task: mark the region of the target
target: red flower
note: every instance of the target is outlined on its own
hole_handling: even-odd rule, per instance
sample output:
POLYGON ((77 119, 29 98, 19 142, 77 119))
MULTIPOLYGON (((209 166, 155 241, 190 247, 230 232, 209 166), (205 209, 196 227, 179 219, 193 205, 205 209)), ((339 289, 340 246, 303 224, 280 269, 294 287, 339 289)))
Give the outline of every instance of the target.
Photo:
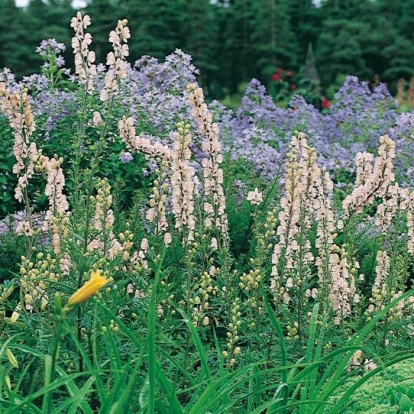
POLYGON ((331 106, 331 102, 327 99, 326 98, 322 100, 322 108, 327 109, 331 106))
POLYGON ((280 80, 280 76, 276 73, 274 73, 271 78, 272 78, 273 81, 278 81, 280 80))
POLYGON ((288 71, 287 74, 288 77, 291 77, 295 74, 291 71, 288 71))
POLYGON ((292 91, 296 90, 297 87, 296 84, 292 84, 290 87, 290 88, 292 91))
POLYGON ((285 71, 281 68, 278 68, 276 72, 276 73, 280 75, 285 71))

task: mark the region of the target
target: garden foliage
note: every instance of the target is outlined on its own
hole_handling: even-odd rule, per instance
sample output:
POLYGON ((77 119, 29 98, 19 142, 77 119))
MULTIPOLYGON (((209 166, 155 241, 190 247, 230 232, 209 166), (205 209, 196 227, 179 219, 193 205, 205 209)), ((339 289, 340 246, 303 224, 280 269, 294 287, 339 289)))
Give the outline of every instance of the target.
MULTIPOLYGON (((162 63, 146 55, 130 66, 126 61, 130 32, 127 20, 120 20, 108 36, 111 47, 104 64, 95 62, 89 16, 79 13, 71 20, 75 73, 68 73, 60 54, 65 47, 52 39, 43 41, 38 50, 45 62, 40 73, 17 82, 8 69, 0 73, 1 155, 6 180, 2 181, 0 235, 0 339, 0 407, 8 413, 91 412, 258 413, 265 412, 338 413, 353 407, 352 395, 367 379, 412 356, 412 318, 414 295, 411 289, 414 246, 414 196, 411 179, 411 114, 399 114, 384 84, 373 89, 349 76, 330 109, 321 113, 298 95, 285 110, 277 108, 258 80, 251 80, 239 109, 234 113, 216 101, 207 105, 190 57, 178 49, 162 63)), ((392 389, 390 405, 408 401, 401 388, 392 389)))

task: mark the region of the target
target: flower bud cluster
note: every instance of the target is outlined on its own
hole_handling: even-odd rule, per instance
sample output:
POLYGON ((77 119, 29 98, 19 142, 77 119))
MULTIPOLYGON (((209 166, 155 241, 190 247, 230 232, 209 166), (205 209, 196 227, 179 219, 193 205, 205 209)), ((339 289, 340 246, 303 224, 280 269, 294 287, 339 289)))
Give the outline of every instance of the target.
POLYGON ((407 211, 406 217, 407 223, 407 249, 410 254, 414 254, 414 192, 411 192, 410 195, 409 207, 407 211))
POLYGON ((105 257, 112 259, 119 254, 123 253, 121 245, 114 235, 113 233, 114 215, 111 208, 112 202, 111 187, 107 179, 106 178, 99 180, 99 181, 96 187, 97 192, 97 196, 91 196, 91 203, 95 208, 95 213, 93 221, 93 227, 96 232, 95 237, 88 243, 87 250, 89 251, 98 250, 105 257))
POLYGON ((202 149, 206 156, 202 160, 203 176, 204 180, 203 184, 204 198, 204 212, 205 216, 204 221, 204 225, 206 229, 217 228, 223 242, 227 245, 229 240, 228 231, 228 219, 225 211, 226 203, 223 187, 223 171, 220 165, 223 161, 223 157, 221 153, 221 144, 218 138, 219 132, 217 123, 213 123, 212 116, 207 106, 204 101, 204 96, 202 88, 197 88, 193 83, 186 87, 189 94, 189 100, 192 107, 192 113, 198 124, 199 131, 204 138, 202 145, 202 149))
POLYGON ((321 303, 332 309, 334 313, 334 318, 333 320, 336 325, 340 324, 343 319, 351 315, 351 305, 360 302, 360 297, 356 292, 355 277, 357 274, 359 266, 355 260, 351 260, 352 266, 348 259, 348 252, 345 244, 340 248, 334 244, 335 239, 337 236, 331 197, 333 188, 333 184, 326 169, 322 168, 315 176, 315 185, 317 194, 313 204, 317 229, 315 243, 318 253, 315 261, 318 271, 318 279, 319 289, 314 288, 310 291, 307 291, 307 296, 315 299, 318 295, 321 303))
MULTIPOLYGON (((347 279, 341 278, 340 266, 338 267, 340 260, 337 253, 337 246, 333 243, 337 236, 332 205, 331 196, 333 188, 333 184, 327 171, 323 168, 319 173, 315 185, 318 192, 313 204, 317 226, 315 245, 318 252, 315 262, 318 272, 319 293, 314 288, 309 296, 316 297, 317 293, 321 295, 321 303, 330 306, 334 305, 329 301, 325 301, 329 294, 335 294, 332 292, 340 292, 340 288, 337 285, 338 280, 342 282, 341 287, 345 287, 348 292, 347 279)), ((342 305, 335 306, 338 310, 342 305)))
POLYGON ((134 235, 129 229, 130 225, 129 222, 126 222, 126 229, 125 231, 118 234, 118 240, 121 245, 122 255, 122 260, 126 261, 130 259, 130 253, 132 249, 133 245, 133 241, 134 235))
POLYGON ((65 353, 63 353, 61 358, 62 358, 63 365, 65 366, 65 371, 68 372, 75 372, 76 370, 74 359, 74 358, 70 356, 66 351, 65 353))
MULTIPOLYGON (((369 300, 369 305, 365 313, 369 320, 389 303, 399 297, 404 293, 401 289, 403 286, 404 276, 406 272, 404 259, 399 255, 391 266, 391 261, 386 251, 379 250, 377 254, 376 277, 374 282, 369 300)), ((406 310, 410 315, 413 309, 414 297, 410 297, 406 300, 401 300, 392 308, 387 313, 386 322, 390 323, 399 319, 403 316, 406 310)))
POLYGON ((277 221, 277 212, 273 209, 268 209, 266 216, 266 220, 264 224, 264 232, 260 230, 259 234, 258 241, 262 248, 266 250, 266 255, 267 257, 267 252, 271 250, 273 246, 272 242, 276 235, 277 221))
POLYGON ((175 219, 175 227, 181 231, 186 235, 186 239, 182 239, 184 244, 194 241, 194 233, 196 221, 194 209, 195 170, 190 161, 191 153, 189 146, 191 142, 190 125, 181 122, 177 124, 177 131, 175 135, 175 140, 171 154, 171 167, 172 173, 171 177, 172 197, 172 209, 175 219))
POLYGON ((250 259, 251 268, 248 273, 243 273, 240 277, 239 286, 246 294, 246 298, 243 302, 243 310, 249 321, 248 325, 249 329, 253 329, 257 327, 258 318, 263 312, 263 304, 262 295, 260 291, 261 282, 266 271, 268 260, 273 244, 276 232, 277 215, 275 209, 269 209, 266 214, 266 218, 264 223, 257 219, 258 215, 256 211, 253 213, 254 221, 253 232, 256 243, 254 254, 250 259))
POLYGON ((109 329, 113 332, 115 333, 119 332, 119 327, 117 323, 112 319, 111 318, 109 325, 109 329))
POLYGON ((91 25, 91 20, 89 15, 82 16, 81 12, 77 11, 76 17, 71 18, 71 27, 75 30, 75 35, 72 39, 72 45, 75 63, 75 71, 81 84, 85 85, 87 93, 92 93, 94 89, 94 78, 97 73, 96 65, 94 64, 95 60, 95 52, 89 50, 89 46, 92 42, 92 37, 90 33, 84 33, 84 29, 91 25))
MULTIPOLYGON (((146 214, 146 219, 151 223, 155 223, 155 233, 158 235, 162 233, 167 234, 168 224, 166 214, 166 206, 169 188, 169 186, 166 181, 167 177, 168 165, 167 160, 158 158, 157 161, 160 167, 155 170, 156 178, 153 182, 152 193, 149 200, 149 208, 146 214)), ((164 242, 167 246, 171 241, 170 236, 165 236, 164 242)))
POLYGON ((384 302, 389 301, 389 295, 395 295, 395 291, 388 292, 388 287, 386 283, 389 271, 390 265, 390 259, 386 251, 379 250, 377 253, 376 262, 377 262, 375 270, 376 272, 376 276, 374 284, 373 284, 371 297, 369 300, 370 304, 366 312, 368 314, 374 313, 380 310, 385 306, 384 302))
MULTIPOLYGON (((246 312, 248 314, 253 312, 256 316, 263 314, 263 307, 262 298, 260 294, 260 283, 263 277, 260 268, 250 269, 249 273, 243 273, 240 277, 239 287, 245 291, 247 296, 247 299, 243 301, 243 305, 246 312)), ((250 329, 254 329, 256 326, 256 322, 257 318, 251 316, 249 326, 250 329)))
POLYGON ((339 325, 343 319, 350 316, 352 311, 352 305, 360 302, 360 295, 356 293, 356 285, 355 281, 359 268, 358 262, 354 260, 350 262, 347 247, 344 243, 340 248, 335 245, 333 246, 329 261, 330 271, 330 283, 328 287, 329 291, 328 292, 329 303, 333 310, 335 315, 333 321, 335 325, 339 325))
POLYGON ((131 258, 131 263, 133 266, 136 272, 141 273, 145 270, 149 269, 148 268, 148 262, 146 258, 146 255, 149 247, 149 243, 147 238, 143 238, 141 241, 140 246, 140 250, 134 252, 131 258))
POLYGON ((129 150, 143 153, 147 157, 156 158, 158 157, 163 160, 169 160, 171 156, 171 152, 168 147, 158 142, 154 142, 150 139, 144 136, 136 136, 135 121, 133 117, 127 117, 123 116, 123 117, 118 124, 120 136, 129 150))
POLYGON ((114 50, 108 53, 106 63, 109 67, 105 77, 104 86, 100 94, 100 99, 104 102, 108 100, 110 94, 116 92, 118 89, 118 81, 127 78, 127 71, 125 63, 125 59, 129 54, 129 49, 127 43, 130 36, 129 28, 127 27, 128 21, 125 19, 118 21, 117 26, 109 35, 109 40, 114 50))
POLYGON ((214 278, 219 270, 212 266, 211 266, 208 272, 204 272, 201 276, 199 281, 194 286, 195 294, 196 295, 190 298, 190 303, 193 307, 193 312, 192 317, 194 326, 199 326, 201 325, 206 326, 210 324, 209 318, 204 314, 209 310, 210 304, 210 298, 217 295, 219 289, 218 288, 214 281, 214 278))
POLYGON ((388 191, 382 198, 382 202, 377 206, 375 217, 375 223, 383 235, 385 236, 393 223, 396 225, 395 220, 403 218, 405 213, 407 228, 407 232, 406 236, 408 252, 412 254, 414 253, 414 224, 413 220, 414 204, 414 193, 408 189, 399 187, 398 183, 389 186, 388 191))
POLYGON ((18 183, 15 192, 15 197, 19 202, 23 202, 23 192, 26 190, 29 180, 34 175, 34 166, 38 156, 36 145, 34 142, 30 142, 30 138, 36 127, 27 91, 10 93, 5 83, 0 83, 0 109, 8 119, 10 127, 13 129, 14 141, 13 152, 17 162, 13 167, 13 173, 18 176, 18 183))
POLYGON ((351 212, 361 213, 364 207, 373 203, 376 197, 382 198, 387 194, 389 186, 394 182, 395 177, 393 171, 393 160, 395 157, 395 142, 387 136, 381 136, 379 141, 378 156, 375 160, 374 165, 372 165, 373 158, 367 154, 360 154, 357 158, 357 186, 350 195, 346 197, 342 204, 346 215, 350 215, 351 212))
POLYGON ((262 277, 260 269, 252 269, 247 273, 243 273, 240 277, 239 287, 247 292, 258 289, 261 281, 262 277))
POLYGON ((63 275, 69 275, 72 263, 69 253, 65 252, 60 259, 59 266, 60 270, 63 275))
POLYGON ((286 328, 287 330, 286 339, 291 341, 298 340, 299 340, 299 325, 297 321, 296 320, 293 324, 293 325, 288 324, 286 328))
POLYGON ((63 162, 63 158, 59 158, 56 157, 49 159, 45 156, 42 166, 47 173, 47 182, 45 190, 45 194, 48 198, 49 202, 49 210, 46 215, 46 219, 51 217, 64 216, 69 208, 68 202, 66 197, 63 193, 63 189, 65 185, 65 180, 61 166, 63 162))
POLYGON ((316 195, 315 180, 320 176, 316 161, 316 153, 313 148, 310 148, 303 133, 298 133, 292 137, 289 151, 287 155, 286 171, 285 194, 281 201, 281 210, 278 215, 279 223, 277 230, 278 241, 274 247, 272 258, 272 274, 271 288, 274 294, 276 303, 289 303, 291 299, 291 292, 302 296, 308 284, 307 280, 310 273, 309 265, 314 261, 308 236, 312 223, 313 205, 316 195))
POLYGON ((47 175, 47 182, 45 192, 49 202, 49 208, 46 214, 43 230, 51 229, 52 233, 52 243, 54 252, 56 255, 60 254, 62 238, 68 236, 68 216, 69 205, 66 197, 63 193, 63 189, 65 185, 65 180, 61 166, 63 159, 56 156, 50 159, 44 156, 40 153, 37 170, 46 171, 47 175))
POLYGON ((238 332, 242 322, 241 320, 240 303, 240 298, 236 297, 230 306, 230 321, 228 325, 227 340, 227 351, 223 351, 223 356, 229 359, 228 363, 231 368, 235 365, 237 355, 241 353, 241 348, 235 344, 240 340, 238 332))
MULTIPOLYGON (((61 249, 62 239, 69 236, 68 224, 69 220, 67 216, 64 216, 62 212, 58 212, 57 217, 53 216, 49 217, 51 222, 49 227, 52 232, 52 242, 53 250, 55 255, 59 255, 61 253, 61 249)), ((47 223, 47 221, 44 222, 47 223)))
POLYGON ((36 255, 36 263, 22 256, 22 263, 20 269, 20 282, 26 310, 30 312, 41 309, 44 310, 48 304, 49 298, 47 293, 48 287, 47 285, 49 281, 57 282, 60 277, 57 259, 52 257, 50 254, 45 255, 41 252, 36 255))

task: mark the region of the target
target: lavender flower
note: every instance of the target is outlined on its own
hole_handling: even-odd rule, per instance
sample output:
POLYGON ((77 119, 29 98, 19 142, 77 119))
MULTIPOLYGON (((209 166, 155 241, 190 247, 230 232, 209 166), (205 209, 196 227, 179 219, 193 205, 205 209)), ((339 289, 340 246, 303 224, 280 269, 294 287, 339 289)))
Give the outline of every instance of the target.
POLYGON ((131 153, 129 152, 121 152, 119 156, 119 160, 123 163, 125 164, 128 163, 133 160, 133 157, 131 153))
POLYGON ((57 42, 57 40, 53 38, 50 38, 45 40, 45 39, 41 41, 40 45, 36 48, 36 53, 40 54, 41 56, 46 55, 44 56, 58 55, 66 50, 66 46, 62 43, 57 42))

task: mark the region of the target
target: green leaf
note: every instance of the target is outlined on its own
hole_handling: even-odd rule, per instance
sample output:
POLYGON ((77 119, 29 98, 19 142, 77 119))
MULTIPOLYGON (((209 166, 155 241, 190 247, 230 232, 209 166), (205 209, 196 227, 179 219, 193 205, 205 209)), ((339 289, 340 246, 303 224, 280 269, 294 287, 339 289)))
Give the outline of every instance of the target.
POLYGON ((143 409, 147 406, 148 402, 149 381, 149 376, 147 375, 143 385, 139 394, 138 401, 141 408, 142 409, 143 409))
POLYGON ((403 394, 399 402, 399 405, 402 412, 406 412, 410 411, 411 408, 414 408, 413 401, 405 394, 403 394))

